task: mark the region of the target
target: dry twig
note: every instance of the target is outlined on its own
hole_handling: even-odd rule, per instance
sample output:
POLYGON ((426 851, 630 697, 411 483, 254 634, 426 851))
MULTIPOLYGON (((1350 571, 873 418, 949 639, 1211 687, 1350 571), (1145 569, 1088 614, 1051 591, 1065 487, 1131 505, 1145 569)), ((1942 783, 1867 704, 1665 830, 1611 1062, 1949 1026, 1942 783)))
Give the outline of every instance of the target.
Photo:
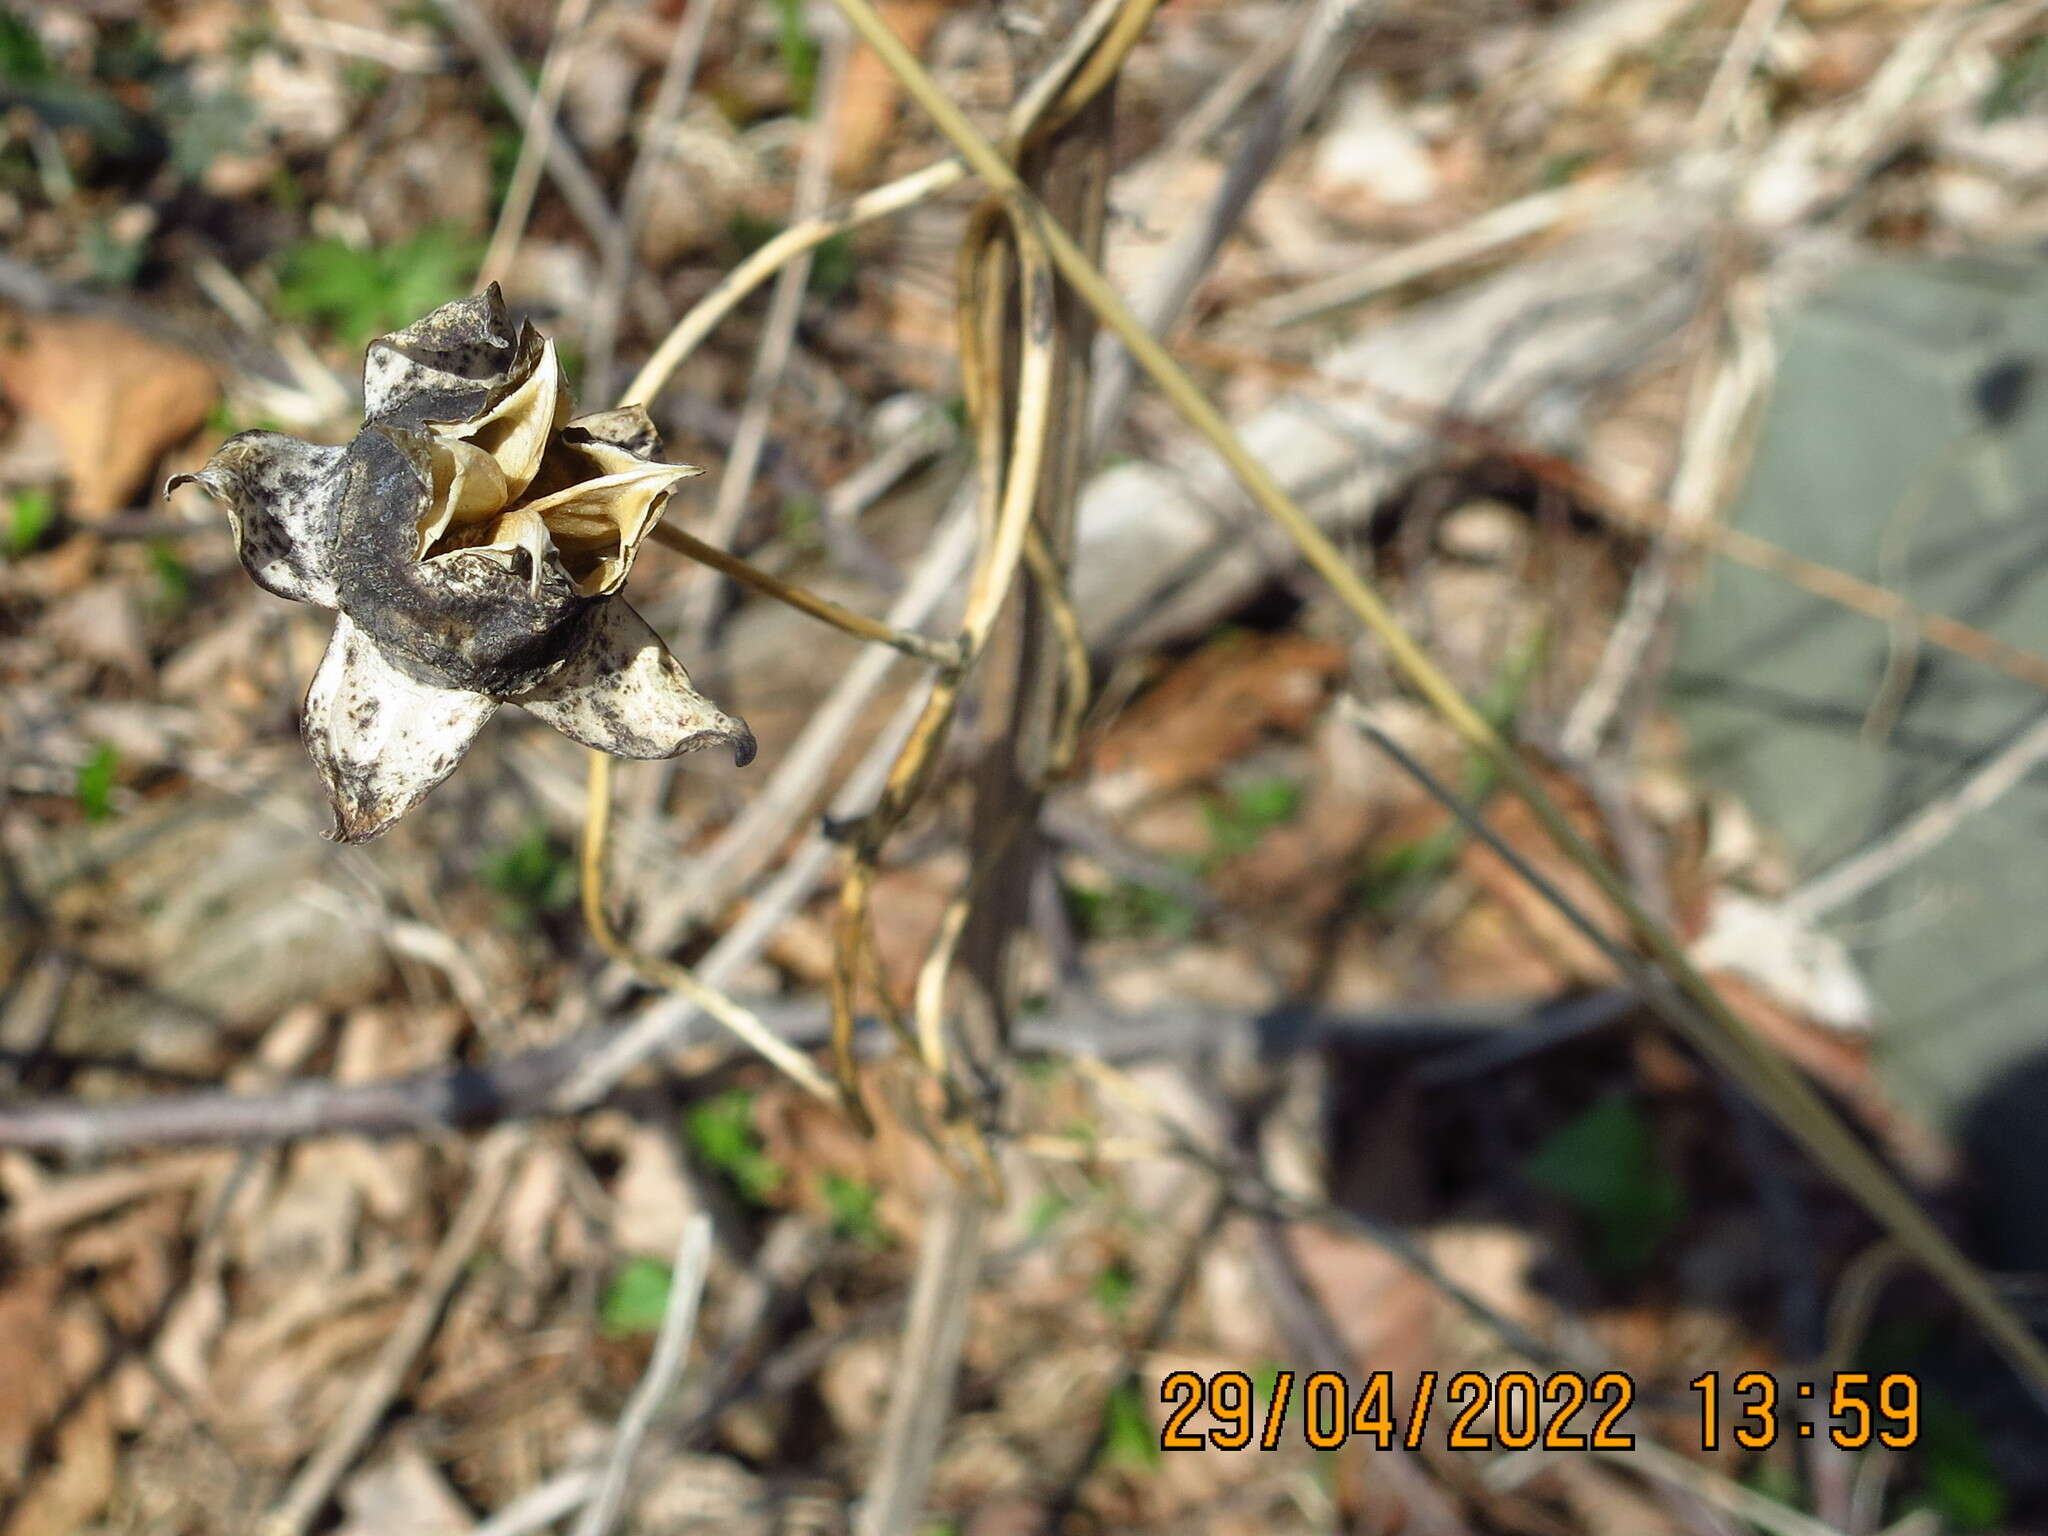
POLYGON ((345 1474, 371 1442, 377 1426, 431 1338, 448 1299, 477 1248, 526 1146, 524 1131, 509 1127, 491 1133, 477 1149, 473 1182, 398 1323, 359 1382, 353 1395, 314 1456, 305 1464, 262 1527, 263 1536, 304 1536, 345 1474))
POLYGON ((560 103, 566 87, 576 45, 590 10, 591 0, 560 0, 555 16, 552 36, 532 101, 523 121, 521 146, 494 229, 473 286, 479 291, 504 277, 526 229, 543 165, 556 138, 560 103))
MULTIPOLYGON (((709 543, 731 545, 739 530, 768 439, 774 407, 791 356, 812 269, 812 251, 799 251, 778 273, 757 348, 746 395, 706 531, 709 543)), ((843 29, 834 28, 827 40, 813 98, 813 114, 798 163, 791 221, 799 224, 820 217, 829 192, 833 148, 851 50, 850 40, 843 29)), ((723 588, 715 580, 699 582, 686 627, 701 640, 710 634, 723 588)))
POLYGON ((621 1514, 634 1460, 657 1412, 675 1386, 685 1364, 707 1276, 712 1245, 711 1217, 700 1213, 686 1221, 670 1280, 664 1311, 646 1372, 622 1412, 600 1481, 575 1528, 575 1536, 610 1536, 621 1514))
POLYGON ((604 398, 612 392, 619 321, 628 283, 632 280, 634 249, 656 188, 658 172, 667 152, 664 139, 683 109, 700 62, 711 26, 720 9, 719 0, 706 0, 688 7, 676 23, 656 94, 640 127, 638 147, 626 181, 619 214, 611 239, 601 250, 601 270, 585 330, 587 387, 594 397, 604 398))

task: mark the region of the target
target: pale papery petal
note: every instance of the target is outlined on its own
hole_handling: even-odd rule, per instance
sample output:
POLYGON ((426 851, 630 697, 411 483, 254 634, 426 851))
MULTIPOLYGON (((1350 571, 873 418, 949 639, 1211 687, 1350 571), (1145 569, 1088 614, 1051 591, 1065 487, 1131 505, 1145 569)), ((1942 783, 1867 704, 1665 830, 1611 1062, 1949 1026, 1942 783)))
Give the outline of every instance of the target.
POLYGON ((651 462, 661 459, 663 447, 659 433, 643 406, 632 405, 584 415, 568 421, 562 430, 562 439, 573 446, 600 444, 622 450, 639 460, 651 462))
POLYGON ((540 516, 545 522, 580 595, 590 598, 615 593, 625 580, 640 542, 659 519, 673 485, 702 471, 693 466, 635 463, 627 470, 578 483, 561 492, 529 502, 521 510, 540 516))
POLYGON ((465 422, 435 428, 440 436, 465 440, 490 454, 502 472, 511 500, 525 493, 539 471, 549 440, 565 421, 572 406, 562 383, 553 341, 543 341, 539 362, 525 380, 482 414, 465 422))
POLYGON ((512 494, 497 458, 469 442, 435 437, 429 441, 431 476, 428 509, 419 519, 418 556, 422 557, 451 526, 475 523, 495 516, 510 500, 512 494))
POLYGON ((537 689, 506 696, 581 744, 629 759, 664 759, 717 744, 731 745, 738 767, 752 761, 756 741, 744 722, 721 711, 692 687, 687 673, 658 636, 625 602, 614 598, 596 606, 589 619, 590 628, 559 674, 537 689))
POLYGON ((225 508, 241 563, 258 585, 280 597, 332 609, 337 601, 336 546, 341 518, 339 466, 345 449, 313 444, 275 432, 251 431, 228 438, 197 473, 174 475, 165 486, 166 493, 188 483, 199 486, 225 508))
POLYGON ((376 838, 452 772, 498 706, 492 697, 424 683, 396 665, 342 614, 308 692, 302 726, 303 739, 328 788, 336 819, 332 839, 352 843, 376 838))
POLYGON ((439 562, 461 557, 488 558, 507 571, 524 571, 529 595, 537 597, 550 571, 562 572, 562 562, 545 520, 527 509, 514 509, 496 518, 481 541, 433 558, 439 562))
POLYGON ((513 326, 496 283, 482 294, 444 305, 403 330, 373 339, 364 357, 365 422, 410 429, 471 420, 483 414, 524 382, 539 365, 544 343, 530 325, 513 326))

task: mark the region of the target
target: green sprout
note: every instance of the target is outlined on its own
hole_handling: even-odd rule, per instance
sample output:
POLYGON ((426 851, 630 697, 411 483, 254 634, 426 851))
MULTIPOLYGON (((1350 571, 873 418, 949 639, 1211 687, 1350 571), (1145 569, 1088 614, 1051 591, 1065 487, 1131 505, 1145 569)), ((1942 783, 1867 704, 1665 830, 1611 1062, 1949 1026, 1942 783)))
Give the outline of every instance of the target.
POLYGON ((4 540, 6 551, 11 558, 21 558, 33 552, 55 521, 55 500, 46 489, 32 488, 16 492, 9 502, 9 517, 4 540))
POLYGON ((699 1102, 686 1111, 684 1125, 687 1142, 705 1164, 725 1177, 745 1201, 763 1206, 784 1184, 786 1169, 768 1153, 754 1125, 754 1094, 744 1089, 732 1089, 699 1102))
POLYGON ((545 914, 563 909, 573 900, 578 882, 573 859, 544 826, 536 825, 517 841, 494 852, 484 862, 479 871, 481 881, 499 896, 500 922, 511 928, 533 928, 545 914))
POLYGON ((1291 780, 1275 777, 1248 782, 1233 789, 1224 798, 1207 801, 1202 808, 1210 835, 1213 861, 1219 862, 1250 852, 1268 832, 1293 820, 1300 810, 1301 788, 1291 780))
POLYGON ((119 767, 119 753, 112 743, 102 741, 95 746, 86 760, 78 769, 75 781, 75 799, 87 821, 98 823, 109 820, 113 814, 111 798, 119 767))
POLYGON ((1128 1379, 1112 1390, 1105 1401, 1100 1462, 1105 1467, 1140 1474, 1155 1471, 1163 1458, 1159 1438, 1149 1418, 1136 1379, 1128 1379))
POLYGON ((430 225, 401 243, 359 250, 339 240, 319 239, 303 242, 286 253, 278 277, 278 305, 288 316, 322 323, 342 340, 356 345, 379 333, 395 331, 413 318, 465 293, 479 256, 476 240, 446 225, 430 225))
POLYGON ((605 1336, 616 1339, 652 1334, 658 1330, 666 1310, 672 1277, 670 1267, 647 1257, 634 1257, 627 1260, 613 1276, 605 1291, 600 1306, 600 1327, 605 1336))
POLYGON ((775 0, 779 24, 778 43, 784 68, 789 78, 792 100, 799 114, 808 117, 811 111, 818 57, 817 45, 804 24, 804 0, 775 0))
POLYGON ((1597 1269, 1616 1279, 1628 1280, 1642 1272, 1663 1242, 1682 1223, 1687 1205, 1682 1184, 1658 1161, 1652 1127, 1632 1098, 1619 1091, 1608 1094, 1550 1135, 1524 1165, 1524 1174, 1537 1186, 1574 1207, 1590 1227, 1592 1259, 1597 1269))
POLYGON ((889 1247, 890 1237, 878 1216, 879 1192, 871 1181, 835 1172, 826 1172, 820 1178, 820 1193, 830 1213, 835 1234, 870 1252, 878 1252, 889 1247))

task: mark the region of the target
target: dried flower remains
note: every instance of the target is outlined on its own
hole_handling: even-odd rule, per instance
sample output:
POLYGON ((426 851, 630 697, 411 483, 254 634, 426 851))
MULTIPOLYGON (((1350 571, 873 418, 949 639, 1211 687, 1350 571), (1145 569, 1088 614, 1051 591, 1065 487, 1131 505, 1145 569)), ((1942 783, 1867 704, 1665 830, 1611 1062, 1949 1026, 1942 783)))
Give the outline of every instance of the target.
POLYGON ((743 767, 755 753, 751 731, 695 691, 684 668, 618 592, 676 485, 699 469, 660 461, 660 437, 638 406, 574 418, 553 344, 527 323, 513 328, 496 285, 370 343, 364 368, 365 426, 345 447, 321 446, 265 430, 230 437, 199 472, 169 482, 198 484, 226 508, 242 565, 270 593, 336 611, 338 623, 306 697, 301 733, 333 799, 336 840, 358 843, 382 833, 452 771, 501 702, 514 702, 582 744, 627 758, 662 759, 723 742, 743 767))

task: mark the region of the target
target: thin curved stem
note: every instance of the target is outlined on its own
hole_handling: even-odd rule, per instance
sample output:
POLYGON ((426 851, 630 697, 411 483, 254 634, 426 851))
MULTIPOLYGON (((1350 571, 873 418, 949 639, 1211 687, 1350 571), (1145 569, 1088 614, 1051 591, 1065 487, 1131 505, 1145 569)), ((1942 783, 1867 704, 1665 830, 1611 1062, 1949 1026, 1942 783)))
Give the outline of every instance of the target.
POLYGON ((900 630, 790 583, 666 521, 656 525, 649 536, 660 543, 797 610, 860 639, 886 645, 910 657, 949 671, 961 663, 958 643, 900 630))
POLYGON ((670 377, 733 309, 792 260, 840 234, 919 203, 966 179, 966 169, 959 160, 948 158, 857 197, 840 210, 794 224, 767 242, 731 271, 673 327, 619 399, 619 405, 646 404, 664 388, 670 377))
POLYGON ((581 851, 581 886, 583 917, 592 936, 607 955, 634 971, 648 983, 681 994, 807 1090, 828 1103, 837 1100, 832 1086, 809 1058, 773 1032, 757 1016, 680 965, 634 951, 615 932, 603 903, 605 857, 611 807, 611 757, 593 748, 588 755, 587 811, 581 851))

